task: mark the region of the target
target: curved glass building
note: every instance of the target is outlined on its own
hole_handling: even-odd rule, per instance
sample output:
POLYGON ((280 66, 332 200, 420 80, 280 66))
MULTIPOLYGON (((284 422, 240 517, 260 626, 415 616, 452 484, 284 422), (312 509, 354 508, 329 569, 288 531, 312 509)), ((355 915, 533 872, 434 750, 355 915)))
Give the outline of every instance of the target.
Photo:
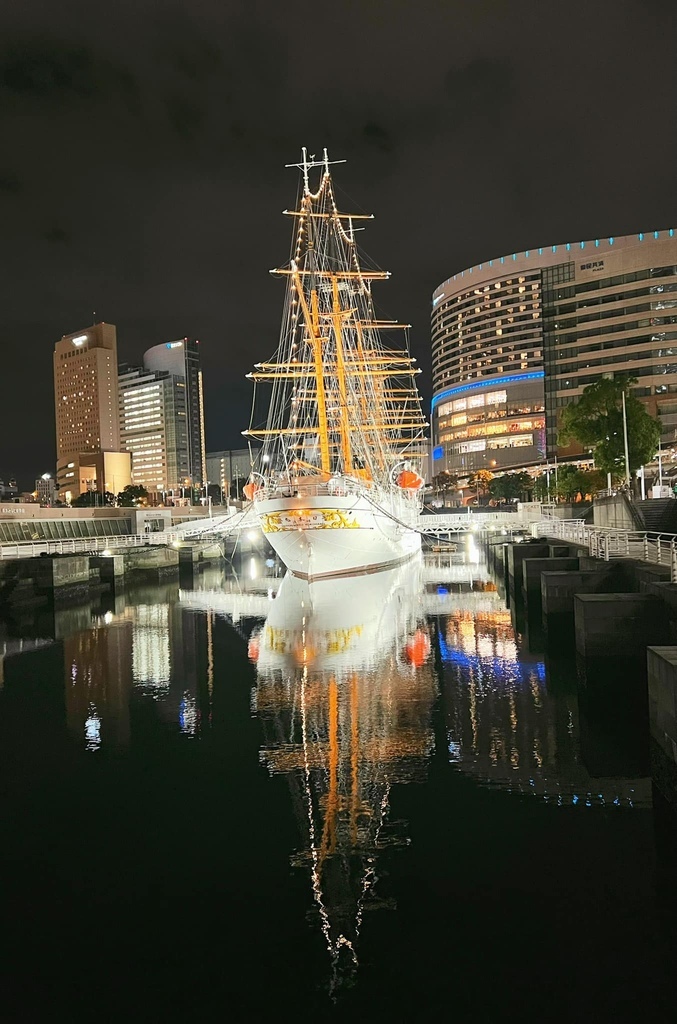
POLYGON ((536 466, 556 456, 576 455, 576 450, 558 451, 556 442, 559 411, 602 375, 629 372, 639 379, 634 391, 661 420, 664 444, 673 446, 677 437, 677 239, 673 228, 623 236, 552 245, 499 257, 456 274, 434 291, 432 317, 433 375, 432 425, 434 474, 446 469, 460 475, 484 468, 495 471, 536 466))

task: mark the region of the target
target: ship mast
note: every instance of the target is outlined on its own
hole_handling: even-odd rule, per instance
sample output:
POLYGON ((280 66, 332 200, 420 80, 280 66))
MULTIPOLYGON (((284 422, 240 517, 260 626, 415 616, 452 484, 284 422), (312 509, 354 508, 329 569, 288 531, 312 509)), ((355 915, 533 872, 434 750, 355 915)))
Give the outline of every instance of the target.
POLYGON ((301 170, 302 188, 298 209, 283 211, 296 220, 295 237, 289 264, 270 271, 287 282, 287 295, 279 347, 273 359, 257 364, 249 379, 272 384, 273 391, 266 425, 251 425, 245 435, 263 440, 268 469, 327 479, 332 474, 342 474, 385 485, 391 467, 422 433, 426 426, 413 378, 420 373, 406 347, 390 348, 381 341, 381 333, 405 329, 409 326, 376 318, 371 295, 371 282, 389 279, 389 272, 361 263, 355 241, 354 222, 374 219, 369 214, 341 212, 336 204, 330 166, 344 161, 329 161, 326 149, 320 161, 303 149, 301 163, 289 165, 301 170), (317 191, 311 191, 311 173, 318 168, 321 172, 317 191))

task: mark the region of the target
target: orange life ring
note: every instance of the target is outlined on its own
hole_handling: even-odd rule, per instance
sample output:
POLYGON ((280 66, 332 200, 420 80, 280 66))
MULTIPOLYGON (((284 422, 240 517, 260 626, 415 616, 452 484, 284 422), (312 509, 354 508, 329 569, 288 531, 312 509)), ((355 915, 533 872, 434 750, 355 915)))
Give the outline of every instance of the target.
POLYGON ((397 480, 398 486, 403 489, 412 490, 419 490, 423 485, 424 481, 415 471, 405 469, 398 475, 397 480))
POLYGON ((261 489, 261 485, 253 481, 249 481, 243 488, 243 492, 246 499, 250 501, 253 500, 254 496, 257 491, 261 489))

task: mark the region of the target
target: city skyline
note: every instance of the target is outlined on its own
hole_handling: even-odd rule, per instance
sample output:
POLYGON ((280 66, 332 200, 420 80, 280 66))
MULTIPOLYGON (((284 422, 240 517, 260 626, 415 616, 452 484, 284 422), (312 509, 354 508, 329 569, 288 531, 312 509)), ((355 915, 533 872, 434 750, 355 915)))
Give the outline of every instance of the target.
MULTIPOLYGON (((340 61, 326 60, 322 86, 310 100, 298 102, 306 80, 297 70, 301 53, 284 10, 236 14, 212 3, 188 17, 174 4, 156 14, 129 8, 109 26, 93 8, 73 3, 57 10, 2 12, 0 93, 6 115, 6 154, 0 169, 0 213, 9 259, 3 296, 5 415, 23 426, 0 437, 0 473, 18 475, 23 489, 52 464, 53 428, 48 363, 52 340, 72 325, 102 319, 119 326, 120 359, 129 363, 155 339, 197 336, 203 339, 207 448, 236 449, 250 412, 250 357, 265 358, 276 348, 281 291, 267 273, 289 250, 288 224, 277 213, 292 204, 297 182, 283 164, 296 160, 301 144, 346 160, 340 184, 377 218, 358 239, 392 271, 394 287, 374 292, 384 314, 413 323, 412 348, 423 368, 423 397, 431 399, 429 314, 431 293, 439 280, 500 253, 675 224, 677 201, 672 184, 677 148, 665 99, 677 94, 671 46, 677 13, 671 4, 623 2, 561 8, 525 3, 518 19, 503 5, 433 4, 414 10, 395 2, 386 20, 367 7, 356 25, 373 61, 354 63, 350 90, 340 61), (49 163, 40 158, 46 147, 63 156, 49 163), (21 416, 29 394, 31 416, 21 416)), ((306 30, 312 45, 333 37, 327 13, 318 11, 306 30)))

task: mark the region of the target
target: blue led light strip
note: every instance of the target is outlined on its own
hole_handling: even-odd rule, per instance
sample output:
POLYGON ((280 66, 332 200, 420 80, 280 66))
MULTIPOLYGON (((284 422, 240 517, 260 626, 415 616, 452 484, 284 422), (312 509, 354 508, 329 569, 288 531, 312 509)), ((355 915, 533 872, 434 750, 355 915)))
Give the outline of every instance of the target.
POLYGON ((497 378, 459 386, 447 390, 433 397, 430 410, 434 410, 437 404, 445 399, 461 393, 482 388, 492 388, 498 385, 544 378, 544 371, 537 371, 517 375, 497 378))

